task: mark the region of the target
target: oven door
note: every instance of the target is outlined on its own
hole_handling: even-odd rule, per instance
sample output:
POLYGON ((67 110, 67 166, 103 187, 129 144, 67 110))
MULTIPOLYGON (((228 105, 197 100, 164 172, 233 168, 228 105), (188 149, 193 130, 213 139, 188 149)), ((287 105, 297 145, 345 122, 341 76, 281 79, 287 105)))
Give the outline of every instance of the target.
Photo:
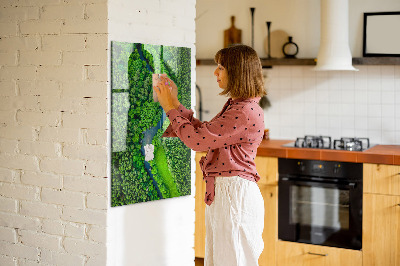
POLYGON ((360 250, 362 246, 362 181, 356 182, 345 182, 332 179, 328 181, 312 177, 280 177, 279 183, 278 224, 278 238, 282 240, 336 247, 360 250))

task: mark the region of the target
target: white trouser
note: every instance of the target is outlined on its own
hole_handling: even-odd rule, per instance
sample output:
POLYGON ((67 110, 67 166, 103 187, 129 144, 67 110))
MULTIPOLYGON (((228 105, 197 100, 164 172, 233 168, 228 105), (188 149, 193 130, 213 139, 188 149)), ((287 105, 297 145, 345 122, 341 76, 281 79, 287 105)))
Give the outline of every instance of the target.
POLYGON ((205 266, 257 266, 259 257, 264 247, 262 235, 264 224, 264 201, 258 186, 256 183, 237 176, 232 177, 215 177, 215 197, 213 202, 210 206, 206 206, 205 216, 206 234, 205 257, 205 266))

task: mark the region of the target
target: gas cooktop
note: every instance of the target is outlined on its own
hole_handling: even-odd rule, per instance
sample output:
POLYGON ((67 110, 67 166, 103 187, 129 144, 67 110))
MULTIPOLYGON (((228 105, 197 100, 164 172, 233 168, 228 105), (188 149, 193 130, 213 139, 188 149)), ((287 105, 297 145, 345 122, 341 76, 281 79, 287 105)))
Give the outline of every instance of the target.
POLYGON ((282 146, 288 147, 305 148, 330 149, 336 150, 357 151, 363 151, 370 148, 375 145, 370 145, 369 138, 343 137, 339 139, 332 141, 330 136, 317 136, 307 135, 303 137, 298 137, 295 142, 289 143, 282 146))

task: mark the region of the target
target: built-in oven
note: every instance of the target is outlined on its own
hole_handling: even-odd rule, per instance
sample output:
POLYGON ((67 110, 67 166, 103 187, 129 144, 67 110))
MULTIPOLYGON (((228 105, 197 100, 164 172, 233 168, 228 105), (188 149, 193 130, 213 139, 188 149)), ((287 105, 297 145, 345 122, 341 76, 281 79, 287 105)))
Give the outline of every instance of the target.
POLYGON ((282 240, 328 246, 360 250, 362 246, 362 177, 363 171, 362 164, 357 163, 326 161, 289 159, 279 158, 278 163, 279 178, 278 209, 278 238, 282 240))

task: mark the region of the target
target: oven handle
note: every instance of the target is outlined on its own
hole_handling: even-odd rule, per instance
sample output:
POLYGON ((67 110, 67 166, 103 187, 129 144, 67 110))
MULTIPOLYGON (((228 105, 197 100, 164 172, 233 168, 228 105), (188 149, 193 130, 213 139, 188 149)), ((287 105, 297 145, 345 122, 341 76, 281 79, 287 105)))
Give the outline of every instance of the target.
POLYGON ((307 180, 295 178, 281 177, 279 181, 288 182, 295 185, 302 185, 313 186, 317 185, 319 187, 333 187, 349 189, 353 189, 357 186, 355 182, 337 182, 327 181, 329 182, 323 181, 307 180))

